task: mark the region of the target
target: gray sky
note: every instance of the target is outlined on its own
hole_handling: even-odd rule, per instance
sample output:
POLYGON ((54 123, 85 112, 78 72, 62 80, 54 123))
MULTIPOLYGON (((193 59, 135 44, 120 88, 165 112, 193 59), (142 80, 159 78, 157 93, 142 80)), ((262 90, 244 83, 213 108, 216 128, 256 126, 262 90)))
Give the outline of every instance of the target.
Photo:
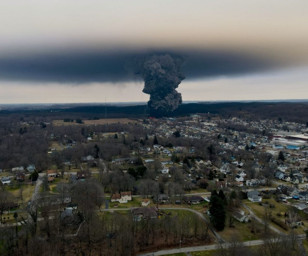
POLYGON ((66 0, 1 0, 0 5, 0 103, 102 102, 107 101, 147 101, 149 96, 142 93, 143 83, 137 79, 114 79, 114 76, 122 76, 114 71, 121 63, 116 61, 123 58, 121 54, 131 51, 136 53, 153 49, 165 49, 187 53, 202 52, 204 61, 198 62, 198 68, 203 76, 196 77, 188 72, 184 81, 180 84, 179 88, 184 100, 251 100, 274 99, 308 99, 308 1, 298 0, 189 0, 157 0, 153 1, 135 0, 126 1, 66 0), (102 76, 92 79, 92 72, 82 73, 86 65, 91 69, 103 68, 102 76), (71 63, 82 62, 68 71, 69 79, 64 74, 67 68, 60 63, 71 63), (242 67, 257 61, 265 64, 248 70, 242 67), (105 65, 110 60, 104 55, 111 53, 115 64, 112 68, 105 65), (89 52, 103 56, 102 59, 94 59, 86 56, 89 52), (28 69, 41 65, 43 58, 45 62, 43 67, 50 65, 50 69, 42 68, 28 69), (238 68, 234 74, 229 70, 233 65, 238 68), (85 55, 73 59, 71 54, 79 56, 80 52, 85 55), (65 56, 66 62, 54 55, 65 56), (207 59, 207 54, 213 52, 212 56, 207 59), (56 73, 49 70, 60 69, 56 73), (104 65, 96 64, 101 60, 104 65), (246 60, 239 64, 244 56, 246 60), (224 57, 227 52, 229 57, 224 57), (226 66, 227 60, 230 65, 226 66))

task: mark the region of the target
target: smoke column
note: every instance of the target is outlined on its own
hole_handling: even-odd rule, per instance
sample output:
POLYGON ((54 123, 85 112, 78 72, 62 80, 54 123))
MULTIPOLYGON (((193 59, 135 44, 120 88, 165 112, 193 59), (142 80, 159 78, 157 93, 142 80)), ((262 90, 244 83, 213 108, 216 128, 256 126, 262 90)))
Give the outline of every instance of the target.
POLYGON ((180 93, 176 91, 176 89, 184 78, 185 78, 181 71, 183 60, 177 57, 173 57, 167 54, 162 55, 153 55, 149 57, 144 61, 141 74, 145 82, 143 92, 150 95, 150 99, 148 103, 148 107, 151 115, 156 116, 167 116, 171 113, 178 108, 178 107, 182 102, 182 98, 180 93))

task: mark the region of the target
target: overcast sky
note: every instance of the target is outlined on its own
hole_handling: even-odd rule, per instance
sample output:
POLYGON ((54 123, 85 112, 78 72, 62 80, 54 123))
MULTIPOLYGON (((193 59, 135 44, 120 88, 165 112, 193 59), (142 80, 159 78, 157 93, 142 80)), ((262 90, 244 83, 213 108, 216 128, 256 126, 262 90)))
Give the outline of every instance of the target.
POLYGON ((116 102, 147 101, 149 96, 142 93, 143 83, 138 77, 131 78, 125 73, 132 57, 155 51, 174 52, 185 57, 186 78, 179 86, 184 101, 299 99, 308 99, 308 1, 298 0, 168 0, 147 1, 143 0, 117 1, 74 0, 1 0, 0 5, 0 103, 50 103, 83 102, 116 102))

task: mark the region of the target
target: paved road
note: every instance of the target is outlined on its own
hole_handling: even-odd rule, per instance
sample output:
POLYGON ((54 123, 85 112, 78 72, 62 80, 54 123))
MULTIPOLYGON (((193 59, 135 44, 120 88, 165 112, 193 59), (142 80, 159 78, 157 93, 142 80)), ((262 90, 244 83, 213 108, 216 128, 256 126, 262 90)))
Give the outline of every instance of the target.
POLYGON ((39 197, 40 187, 42 185, 43 179, 46 174, 44 173, 39 173, 39 176, 36 182, 36 185, 33 193, 31 198, 31 202, 35 202, 39 197))
MULTIPOLYGON (((219 246, 221 246, 225 248, 227 248, 233 244, 230 243, 226 243, 219 245, 220 244, 216 244, 200 246, 186 247, 173 249, 159 250, 161 251, 151 252, 147 253, 139 254, 139 256, 157 256, 174 254, 181 253, 187 253, 200 251, 204 251, 215 250, 219 248, 219 246)), ((254 240, 250 241, 244 242, 241 244, 244 246, 254 246, 261 245, 265 242, 262 240, 254 240)))
MULTIPOLYGON (((151 252, 138 254, 138 256, 157 256, 174 254, 181 253, 187 253, 185 254, 192 252, 203 251, 216 250, 219 248, 224 247, 222 248, 227 248, 234 245, 231 243, 223 243, 219 244, 216 244, 200 246, 196 246, 179 248, 162 250, 154 252, 151 252)), ((264 240, 252 240, 250 241, 242 242, 241 245, 247 247, 254 246, 258 246, 264 244, 264 240)), ((302 240, 306 238, 306 236, 304 235, 300 235, 299 234, 298 239, 302 240)))

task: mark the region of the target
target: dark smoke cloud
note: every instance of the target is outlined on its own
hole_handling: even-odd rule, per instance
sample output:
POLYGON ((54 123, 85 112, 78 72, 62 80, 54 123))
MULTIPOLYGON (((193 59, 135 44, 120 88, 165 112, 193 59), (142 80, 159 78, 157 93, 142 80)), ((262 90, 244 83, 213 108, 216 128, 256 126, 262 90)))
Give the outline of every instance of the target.
POLYGON ((185 78, 181 70, 183 62, 183 59, 177 57, 173 57, 167 53, 163 55, 154 55, 149 57, 142 61, 141 65, 140 72, 144 80, 144 87, 143 92, 150 95, 150 99, 148 103, 149 110, 151 115, 160 116, 164 116, 169 114, 178 108, 178 106, 182 103, 182 99, 181 94, 176 91, 176 89, 184 78, 185 78))
POLYGON ((229 51, 205 51, 177 50, 177 51, 165 49, 158 51, 134 51, 123 50, 116 52, 94 51, 88 50, 60 52, 52 52, 36 55, 31 55, 28 53, 24 55, 0 57, 0 80, 26 81, 37 82, 83 83, 96 82, 112 82, 131 81, 137 78, 134 72, 136 69, 135 64, 148 58, 148 56, 169 54, 171 56, 180 56, 184 61, 183 68, 183 72, 188 80, 200 78, 207 78, 225 75, 238 75, 261 71, 266 69, 278 67, 280 65, 272 60, 245 54, 229 51))
POLYGON ((184 73, 188 79, 205 78, 226 75, 236 75, 259 71, 277 66, 273 62, 266 60, 246 55, 233 52, 221 51, 191 51, 187 50, 175 51, 166 50, 164 51, 129 51, 121 50, 120 52, 88 51, 84 50, 77 52, 55 52, 38 55, 31 55, 4 57, 0 58, 0 80, 7 80, 41 82, 75 83, 80 84, 92 82, 116 82, 136 80, 136 78, 143 78, 144 82, 144 87, 143 92, 150 95, 148 106, 150 114, 156 116, 164 116, 168 115, 178 108, 182 101, 181 94, 175 90, 184 78, 184 73))

